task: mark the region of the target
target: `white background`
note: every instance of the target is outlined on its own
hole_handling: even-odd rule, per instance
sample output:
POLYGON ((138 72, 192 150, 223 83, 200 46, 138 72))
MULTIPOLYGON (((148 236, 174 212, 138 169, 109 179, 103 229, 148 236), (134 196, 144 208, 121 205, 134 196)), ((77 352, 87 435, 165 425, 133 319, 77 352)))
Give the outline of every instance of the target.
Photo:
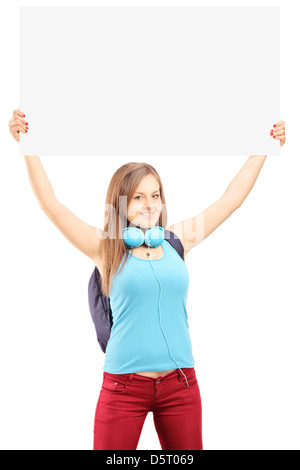
MULTIPOLYGON (((280 156, 268 156, 254 187, 242 207, 214 232, 187 255, 190 282, 188 312, 195 364, 203 405, 203 441, 205 449, 300 449, 299 308, 299 168, 299 88, 298 53, 299 35, 297 1, 264 2, 264 6, 281 6, 281 119, 285 120, 287 141, 280 151, 280 156)), ((94 264, 66 240, 40 209, 30 186, 23 157, 18 154, 18 145, 8 132, 8 122, 14 109, 18 109, 19 69, 18 8, 27 2, 9 1, 1 4, 0 19, 2 72, 1 76, 0 153, 1 250, 0 345, 0 449, 92 449, 94 413, 102 381, 103 354, 98 344, 88 307, 87 286, 94 264)), ((220 197, 248 157, 218 157, 136 158, 132 160, 151 162, 161 176, 166 194, 170 224, 199 213, 220 197)), ((111 157, 107 163, 96 157, 49 157, 41 159, 59 200, 87 223, 102 227, 106 191, 113 172, 130 158, 111 157)), ((150 412, 140 438, 138 449, 161 449, 150 412)), ((209 6, 226 6, 226 3, 209 3, 209 6)), ((64 6, 76 6, 76 2, 63 2, 64 6)), ((203 2, 189 2, 190 5, 208 5, 203 2)), ((31 2, 30 6, 39 5, 43 2, 31 2)), ((251 140, 252 130, 249 126, 248 133, 251 140)), ((242 4, 234 1, 230 6, 242 4)))

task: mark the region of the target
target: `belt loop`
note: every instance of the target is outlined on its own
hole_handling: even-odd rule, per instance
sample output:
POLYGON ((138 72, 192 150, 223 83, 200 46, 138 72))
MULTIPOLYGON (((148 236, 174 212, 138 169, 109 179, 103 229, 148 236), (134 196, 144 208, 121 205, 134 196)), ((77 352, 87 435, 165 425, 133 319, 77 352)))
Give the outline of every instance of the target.
POLYGON ((134 373, 130 373, 127 383, 130 384, 134 375, 134 373))
POLYGON ((180 377, 181 375, 184 376, 185 380, 187 385, 185 386, 189 387, 190 386, 186 377, 184 373, 181 369, 177 369, 177 371, 179 375, 178 379, 180 382, 180 377))
POLYGON ((176 371, 178 374, 178 381, 180 381, 180 378, 182 374, 181 373, 179 369, 176 369, 176 371))

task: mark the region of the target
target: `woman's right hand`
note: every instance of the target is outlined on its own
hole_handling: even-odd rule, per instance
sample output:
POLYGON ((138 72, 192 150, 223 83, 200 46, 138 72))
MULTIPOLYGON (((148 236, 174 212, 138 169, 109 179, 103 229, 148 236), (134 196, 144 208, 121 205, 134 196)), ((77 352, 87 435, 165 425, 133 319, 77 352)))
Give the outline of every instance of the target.
POLYGON ((27 133, 28 129, 28 122, 23 118, 24 114, 21 110, 17 109, 19 110, 14 110, 13 113, 12 117, 9 122, 9 130, 12 135, 17 142, 19 142, 20 138, 19 136, 19 132, 26 133, 27 133))

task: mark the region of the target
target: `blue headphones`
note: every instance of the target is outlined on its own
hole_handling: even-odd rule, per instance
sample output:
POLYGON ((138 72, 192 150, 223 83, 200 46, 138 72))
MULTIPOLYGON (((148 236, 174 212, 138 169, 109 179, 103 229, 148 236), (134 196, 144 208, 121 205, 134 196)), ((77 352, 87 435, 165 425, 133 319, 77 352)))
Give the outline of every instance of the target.
POLYGON ((140 246, 144 243, 150 247, 157 247, 161 245, 164 239, 164 229, 159 226, 155 226, 146 230, 145 235, 141 228, 135 227, 127 227, 123 229, 122 233, 125 244, 130 248, 135 248, 140 246))
POLYGON ((150 247, 157 247, 163 243, 164 237, 164 229, 160 226, 155 226, 146 230, 145 235, 141 228, 137 227, 126 227, 122 230, 122 234, 124 242, 129 248, 134 248, 138 247, 144 243, 148 246, 151 266, 154 274, 160 286, 160 290, 158 302, 159 312, 159 319, 160 327, 162 331, 166 341, 169 351, 170 355, 176 364, 178 368, 184 376, 188 387, 189 385, 186 376, 178 365, 176 361, 172 355, 168 341, 164 331, 161 324, 161 320, 160 299, 162 291, 162 287, 153 267, 150 251, 150 247))

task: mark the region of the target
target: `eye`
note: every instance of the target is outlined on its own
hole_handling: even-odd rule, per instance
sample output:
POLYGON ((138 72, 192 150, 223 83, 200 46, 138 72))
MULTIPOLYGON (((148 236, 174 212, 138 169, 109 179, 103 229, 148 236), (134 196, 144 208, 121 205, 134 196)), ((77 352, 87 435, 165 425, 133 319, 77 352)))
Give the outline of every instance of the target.
MULTIPOLYGON (((158 194, 156 194, 152 196, 156 199, 160 197, 160 195, 158 194)), ((143 196, 137 196, 133 199, 137 199, 141 197, 143 196)))

